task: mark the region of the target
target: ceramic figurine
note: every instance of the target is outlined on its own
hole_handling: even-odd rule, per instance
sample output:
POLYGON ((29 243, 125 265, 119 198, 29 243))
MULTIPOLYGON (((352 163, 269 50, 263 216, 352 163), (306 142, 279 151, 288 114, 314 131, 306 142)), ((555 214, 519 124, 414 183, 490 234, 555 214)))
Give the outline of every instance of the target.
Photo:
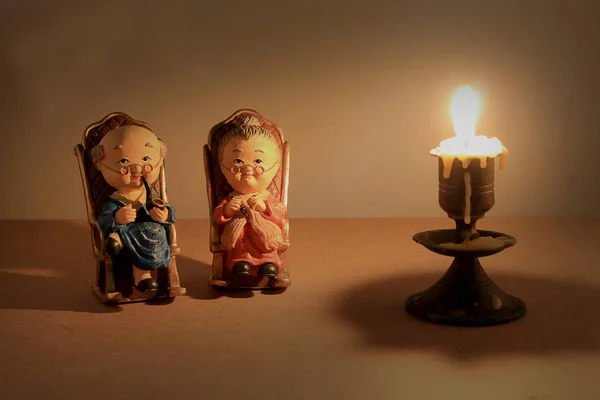
POLYGON ((213 257, 211 285, 221 287, 254 289, 267 288, 284 288, 291 285, 286 265, 286 251, 289 246, 289 228, 287 206, 290 146, 283 138, 282 130, 256 111, 245 109, 238 111, 212 128, 209 134, 208 142, 204 147, 204 154, 207 188, 211 218, 210 247, 213 257))
POLYGON ((164 166, 166 147, 148 124, 136 120, 123 113, 113 113, 86 128, 81 143, 74 148, 78 158, 88 212, 88 218, 92 231, 94 254, 97 260, 97 277, 94 291, 104 303, 125 302, 165 297, 174 297, 185 293, 185 289, 180 286, 175 257, 179 250, 175 238, 175 209, 167 202, 164 166))

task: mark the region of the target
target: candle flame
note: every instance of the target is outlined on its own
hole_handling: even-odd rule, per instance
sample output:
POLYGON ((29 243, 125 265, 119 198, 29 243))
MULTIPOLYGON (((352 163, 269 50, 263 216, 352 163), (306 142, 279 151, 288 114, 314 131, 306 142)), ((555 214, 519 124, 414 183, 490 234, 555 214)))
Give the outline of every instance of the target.
POLYGON ((468 85, 459 88, 452 99, 451 106, 451 113, 454 125, 455 137, 450 138, 442 141, 436 149, 431 150, 431 154, 438 156, 446 155, 466 158, 496 157, 501 154, 506 154, 507 150, 497 138, 489 138, 483 135, 476 135, 476 127, 481 107, 480 99, 478 93, 468 85))
POLYGON ((455 134, 461 142, 468 143, 468 141, 476 136, 476 126, 481 106, 479 96, 477 92, 467 85, 459 88, 453 98, 451 104, 451 112, 455 134))

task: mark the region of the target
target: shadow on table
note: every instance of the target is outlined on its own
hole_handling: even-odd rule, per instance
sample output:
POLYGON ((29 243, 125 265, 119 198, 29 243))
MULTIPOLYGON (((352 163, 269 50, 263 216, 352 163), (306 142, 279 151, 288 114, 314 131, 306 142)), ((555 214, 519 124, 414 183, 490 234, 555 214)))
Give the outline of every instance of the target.
POLYGON ((213 300, 220 297, 220 293, 209 284, 209 278, 211 270, 211 265, 185 256, 177 256, 178 269, 181 285, 186 288, 186 295, 197 300, 213 300))
POLYGON ((87 223, 78 221, 0 221, 0 228, 11 240, 0 240, 0 309, 55 310, 94 313, 110 313, 122 311, 120 306, 108 306, 99 302, 92 293, 92 284, 95 278, 95 260, 93 256, 89 228, 87 223))
MULTIPOLYGON (((16 309, 49 310, 100 313, 120 312, 123 306, 102 304, 94 296, 91 289, 95 279, 96 262, 93 255, 89 228, 86 221, 32 221, 6 220, 0 222, 0 230, 9 234, 10 240, 0 241, 0 309, 16 309)), ((178 270, 182 286, 187 290, 187 296, 197 300, 212 300, 223 296, 235 298, 247 298, 255 295, 255 291, 218 290, 209 285, 208 280, 211 268, 209 264, 179 255, 177 259, 178 270)), ((169 304, 176 298, 145 302, 149 305, 157 306, 169 304)))
POLYGON ((508 293, 519 297, 526 303, 528 310, 524 318, 509 324, 491 327, 473 328, 442 326, 420 321, 408 315, 404 309, 404 302, 407 297, 430 286, 440 278, 438 274, 387 277, 360 285, 344 293, 337 304, 339 315, 363 334, 363 345, 368 348, 388 348, 435 351, 459 360, 469 360, 491 355, 508 354, 546 354, 573 351, 581 352, 600 351, 600 320, 597 315, 600 304, 600 288, 584 284, 554 281, 535 277, 525 277, 499 273, 490 275, 494 282, 508 293))
MULTIPOLYGON (((0 309, 22 309, 67 311, 97 313, 109 313, 122 311, 124 306, 114 305, 105 305, 99 302, 92 293, 92 286, 95 280, 96 261, 93 256, 89 227, 85 221, 12 221, 0 221, 0 229, 4 232, 9 232, 11 240, 0 241, 0 309)), ((180 255, 177 259, 178 270, 182 286, 186 288, 188 297, 199 300, 210 300, 225 296, 237 298, 251 297, 255 293, 247 291, 223 291, 212 288, 208 283, 211 265, 180 255)), ((175 299, 161 299, 145 303, 149 305, 158 306, 172 303, 175 299)))
POLYGON ((241 290, 222 288, 215 288, 209 285, 209 277, 211 272, 212 266, 203 262, 183 256, 178 256, 178 270, 182 286, 186 287, 187 296, 197 300, 212 300, 220 297, 241 298, 250 298, 257 294, 272 295, 277 295, 285 292, 285 289, 247 290, 241 290))

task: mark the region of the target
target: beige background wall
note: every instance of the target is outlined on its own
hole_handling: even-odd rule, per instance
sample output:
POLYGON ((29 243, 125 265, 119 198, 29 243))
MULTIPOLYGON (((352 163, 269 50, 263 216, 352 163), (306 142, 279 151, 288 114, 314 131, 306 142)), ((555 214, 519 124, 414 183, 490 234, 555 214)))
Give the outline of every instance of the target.
POLYGON ((0 218, 85 219, 82 189, 73 149, 86 126, 112 111, 123 111, 152 125, 169 146, 168 173, 169 195, 181 218, 206 218, 207 208, 201 153, 209 128, 238 108, 254 108, 282 126, 292 146, 290 213, 292 217, 365 217, 442 216, 437 204, 436 161, 427 152, 453 133, 447 106, 455 86, 468 83, 478 86, 486 96, 479 133, 499 137, 511 152, 507 171, 497 174, 496 206, 491 215, 600 215, 597 197, 600 191, 594 181, 599 172, 600 13, 595 1, 305 1, 96 1, 3 1, 0 7, 2 145, 0 149, 0 182, 4 182, 0 218))

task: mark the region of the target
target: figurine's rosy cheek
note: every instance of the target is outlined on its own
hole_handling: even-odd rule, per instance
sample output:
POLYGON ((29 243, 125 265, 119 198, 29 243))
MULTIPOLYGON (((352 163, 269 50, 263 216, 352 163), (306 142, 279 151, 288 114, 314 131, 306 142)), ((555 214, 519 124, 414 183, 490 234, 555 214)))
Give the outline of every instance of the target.
POLYGON ((237 166, 233 166, 230 171, 231 171, 231 173, 235 175, 240 173, 241 172, 241 168, 237 166))
POLYGON ((265 169, 261 166, 257 166, 256 168, 255 166, 255 173, 259 175, 263 174, 264 170, 265 169))
POLYGON ((125 166, 123 166, 122 168, 121 166, 120 172, 123 176, 124 175, 128 174, 129 170, 129 168, 125 166))
POLYGON ((153 169, 151 165, 147 164, 145 164, 143 168, 145 173, 149 173, 152 172, 153 169))

